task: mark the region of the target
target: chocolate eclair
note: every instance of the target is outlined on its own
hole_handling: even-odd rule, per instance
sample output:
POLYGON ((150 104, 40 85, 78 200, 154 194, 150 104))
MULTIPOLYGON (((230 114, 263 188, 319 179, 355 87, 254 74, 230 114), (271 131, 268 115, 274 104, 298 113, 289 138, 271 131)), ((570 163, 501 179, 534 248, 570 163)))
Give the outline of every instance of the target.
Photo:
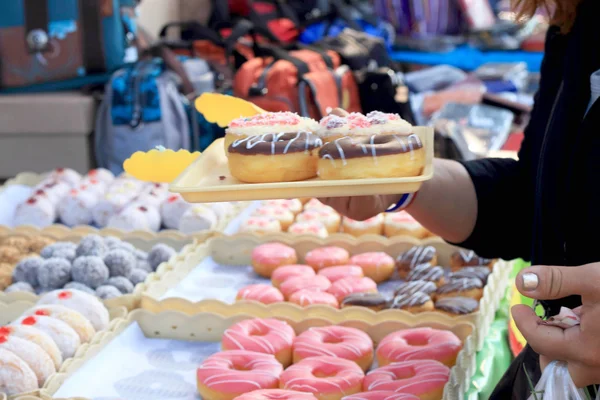
POLYGON ((479 307, 479 303, 478 301, 468 297, 448 297, 435 301, 435 309, 448 315, 452 316, 456 316, 469 314, 477 311, 479 307))
POLYGON ((469 297, 479 301, 483 295, 483 283, 478 278, 462 278, 451 280, 438 288, 435 294, 436 299, 441 299, 445 297, 469 297))
POLYGON ((436 292, 437 288, 436 284, 430 281, 422 280, 415 280, 401 283, 395 290, 394 295, 407 294, 412 294, 418 292, 422 292, 429 295, 436 292))
POLYGON ((487 284, 488 278, 491 272, 489 268, 484 266, 479 266, 477 267, 465 267, 455 272, 450 275, 450 279, 476 278, 482 281, 484 285, 487 284))
POLYGON ((408 311, 412 313, 417 313, 429 311, 433 311, 434 307, 433 301, 430 296, 422 292, 416 292, 411 294, 400 294, 394 297, 390 303, 389 309, 402 309, 408 311))
POLYGON ((451 255, 450 266, 453 271, 457 271, 462 268, 466 267, 479 266, 485 266, 491 269, 497 260, 495 259, 489 259, 478 256, 474 251, 470 250, 460 250, 455 252, 451 255))
POLYGON ((341 304, 342 308, 353 306, 357 306, 364 307, 368 308, 374 311, 379 311, 388 308, 390 300, 388 297, 380 293, 374 293, 356 293, 346 296, 343 300, 341 304))
POLYGON ((442 267, 438 266, 433 266, 430 264, 421 264, 414 267, 410 272, 407 277, 407 281, 413 281, 420 280, 429 281, 435 283, 438 287, 441 286, 445 283, 444 271, 442 267))
POLYGON ((411 270, 418 265, 428 263, 432 265, 437 265, 437 250, 432 246, 415 246, 398 256, 396 260, 396 265, 399 277, 405 279, 411 270))

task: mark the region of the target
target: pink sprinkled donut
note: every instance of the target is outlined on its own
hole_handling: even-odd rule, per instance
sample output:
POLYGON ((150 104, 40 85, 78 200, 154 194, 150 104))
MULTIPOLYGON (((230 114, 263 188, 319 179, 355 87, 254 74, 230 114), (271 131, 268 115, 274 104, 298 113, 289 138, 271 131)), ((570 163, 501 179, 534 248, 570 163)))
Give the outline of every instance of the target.
POLYGON ((312 328, 302 333, 294 340, 293 349, 293 362, 297 363, 302 360, 312 357, 321 356, 328 356, 340 358, 355 362, 359 366, 365 371, 369 369, 373 361, 373 342, 368 334, 358 329, 349 327, 339 326, 329 326, 325 327, 312 328))
POLYGON ((360 266, 352 265, 341 265, 329 267, 319 270, 318 275, 325 276, 333 283, 341 279, 351 277, 360 278, 364 277, 364 272, 360 266))
POLYGON ((392 275, 395 267, 395 263, 394 259, 384 252, 369 252, 355 255, 349 259, 349 264, 360 266, 366 276, 372 279, 377 283, 379 283, 389 279, 392 275))
POLYGON ((286 299, 288 299, 296 292, 300 290, 319 291, 327 291, 331 285, 330 281, 326 278, 322 276, 316 276, 312 277, 297 277, 291 278, 282 283, 279 289, 286 299))
POLYGON ((356 293, 372 293, 377 292, 377 284, 371 279, 367 277, 360 278, 356 277, 347 277, 349 278, 344 278, 333 283, 327 291, 335 296, 340 303, 348 295, 356 293))
POLYGON ((367 374, 363 383, 363 390, 367 391, 378 390, 387 390, 399 393, 413 394, 421 399, 442 399, 444 387, 448 381, 450 376, 450 369, 446 366, 437 361, 431 360, 415 360, 391 364, 387 366, 376 369, 367 374))
POLYGON ((312 305, 326 305, 330 306, 334 308, 339 308, 339 303, 335 296, 329 293, 325 292, 306 290, 301 290, 292 294, 289 299, 289 302, 296 304, 302 307, 306 307, 312 305))
POLYGON ((418 360, 436 360, 449 367, 454 366, 458 354, 462 348, 462 342, 452 331, 440 330, 429 328, 413 328, 392 333, 386 336, 380 343, 377 348, 376 353, 379 366, 382 367, 392 363, 405 361, 418 360))
POLYGON ((279 287, 283 282, 291 278, 296 277, 314 277, 315 273, 311 266, 294 264, 278 267, 272 274, 271 279, 272 283, 275 287, 279 287))
POLYGON ((350 257, 347 250, 339 247, 331 246, 318 248, 308 252, 305 257, 305 262, 317 271, 324 268, 332 266, 337 266, 347 264, 350 257))
POLYGON ((247 286, 239 290, 236 297, 236 300, 243 300, 256 301, 265 304, 270 304, 279 302, 283 302, 285 300, 283 295, 278 289, 268 285, 264 284, 256 284, 247 286))
POLYGON ((261 389, 276 389, 279 385, 279 377, 284 369, 273 355, 265 354, 242 350, 234 350, 221 352, 213 355, 204 360, 197 370, 197 376, 198 390, 203 399, 211 400, 215 399, 224 400, 232 400, 242 394, 261 389))
POLYGON ((275 200, 268 200, 263 203, 266 206, 270 206, 281 207, 285 208, 289 210, 296 215, 302 211, 303 207, 302 202, 298 199, 277 199, 275 200))
POLYGON ((232 326, 225 331, 222 339, 222 346, 223 350, 245 350, 274 355, 279 362, 285 367, 291 364, 292 358, 292 345, 296 336, 292 327, 285 322, 275 319, 250 319, 238 323, 232 326))
POLYGON ((259 390, 244 394, 240 396, 235 398, 235 400, 316 400, 316 398, 313 394, 279 389, 267 389, 263 390, 259 390))
POLYGON ((390 391, 370 391, 354 394, 346 397, 342 400, 420 400, 419 397, 409 394, 401 393, 397 393, 390 391))
POLYGON ((251 258, 252 260, 252 265, 256 273, 264 277, 270 278, 274 270, 281 266, 295 264, 297 263, 297 258, 296 251, 290 247, 280 243, 268 243, 257 246, 252 252, 251 258))
POLYGON ((328 356, 319 356, 305 359, 291 366, 281 374, 280 379, 282 388, 288 390, 294 390, 306 393, 312 393, 320 400, 340 400, 345 396, 360 392, 364 377, 364 373, 360 367, 354 362, 339 358, 328 356))

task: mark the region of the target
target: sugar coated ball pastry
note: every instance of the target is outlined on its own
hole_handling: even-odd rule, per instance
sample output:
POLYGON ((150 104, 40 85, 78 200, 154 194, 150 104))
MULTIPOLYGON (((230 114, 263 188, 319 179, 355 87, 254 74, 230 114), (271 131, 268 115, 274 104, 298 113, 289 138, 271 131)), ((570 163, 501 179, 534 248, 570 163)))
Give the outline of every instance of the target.
POLYGON ((109 324, 109 315, 108 311, 105 307, 96 297, 80 291, 74 290, 57 290, 46 294, 38 301, 38 305, 60 305, 77 311, 89 320, 96 331, 101 331, 107 329, 109 324))
POLYGON ((341 303, 341 308, 356 306, 368 308, 374 311, 380 311, 389 307, 390 299, 386 296, 378 292, 365 292, 363 293, 352 293, 346 296, 341 303))
POLYGON ((363 383, 363 389, 367 391, 376 390, 387 390, 399 393, 411 394, 416 396, 420 399, 442 399, 444 388, 450 377, 450 370, 446 365, 434 360, 412 360, 388 365, 374 370, 367 374, 363 383))
POLYGON ((222 346, 223 350, 245 350, 272 355, 285 367, 289 366, 292 362, 292 347, 296 335, 292 327, 286 322, 271 318, 267 319, 257 319, 259 318, 242 321, 232 326, 225 331, 222 338, 222 346))
POLYGON ((24 361, 29 366, 36 376, 39 385, 41 388, 52 374, 56 373, 56 369, 52 360, 48 354, 44 352, 42 348, 35 344, 24 339, 14 336, 0 336, 0 349, 8 350, 16 355, 24 361))
POLYGON ((7 287, 4 291, 5 293, 22 292, 26 292, 34 294, 36 294, 35 290, 32 285, 29 284, 25 282, 16 282, 7 287))
POLYGON ((283 367, 273 355, 265 354, 242 350, 232 350, 214 354, 203 361, 197 370, 197 376, 198 390, 202 398, 206 400, 232 400, 241 395, 255 390, 266 389, 275 389, 279 387, 279 377, 283 371, 283 367))
POLYGON ((305 262, 317 271, 328 267, 344 265, 348 264, 350 256, 348 251, 344 248, 333 246, 327 246, 325 247, 317 248, 310 251, 305 255, 305 262))
POLYGON ((437 290, 437 286, 434 282, 423 280, 415 280, 411 281, 405 282, 400 283, 398 287, 394 290, 394 295, 407 294, 413 294, 417 292, 421 292, 431 296, 434 295, 437 290))
POLYGON ((71 242, 55 242, 44 247, 40 252, 40 256, 46 259, 50 258, 67 258, 69 257, 64 257, 65 253, 70 255, 71 251, 76 255, 77 245, 71 242), (62 257, 58 254, 64 255, 62 257))
POLYGON ((350 258, 349 264, 360 266, 363 270, 364 275, 379 283, 389 279, 393 273, 395 265, 393 258, 383 252, 368 252, 355 255, 350 258))
POLYGON ((415 267, 408 275, 406 279, 409 281, 417 280, 421 280, 433 282, 439 287, 446 283, 445 278, 445 274, 443 268, 439 266, 433 266, 429 264, 420 264, 415 267))
POLYGON ((440 299, 435 302, 435 309, 438 311, 450 316, 455 316, 466 315, 475 312, 479 309, 479 301, 469 297, 445 297, 440 299))
POLYGON ((239 301, 241 300, 254 301, 259 302, 265 304, 269 304, 281 302, 285 300, 283 295, 280 290, 274 287, 268 285, 262 284, 257 284, 253 285, 249 285, 239 290, 235 299, 239 301))
POLYGON ((364 272, 360 266, 352 265, 340 265, 323 268, 318 271, 318 275, 324 276, 330 280, 333 283, 341 279, 352 277, 357 278, 361 278, 364 276, 364 272))
POLYGON ((94 289, 95 289, 105 283, 110 276, 110 271, 101 258, 96 256, 83 256, 76 259, 73 264, 71 272, 73 281, 94 289))
POLYGON ((178 229, 181 219, 184 214, 191 206, 191 204, 184 200, 180 194, 170 194, 163 202, 160 208, 161 217, 163 222, 164 226, 169 229, 178 229))
POLYGON ((110 250, 105 254, 103 259, 104 263, 108 269, 110 277, 123 277, 128 276, 131 272, 137 265, 137 261, 134 255, 128 251, 116 248, 118 249, 110 250))
POLYGON ((377 284, 371 279, 367 277, 357 278, 359 277, 347 277, 334 282, 327 290, 327 292, 333 294, 339 302, 342 302, 346 296, 355 293, 360 293, 377 292, 377 284))
POLYGON ((49 335, 36 328, 24 325, 14 325, 12 326, 8 326, 0 327, 0 337, 6 337, 10 336, 20 338, 37 345, 50 357, 57 371, 59 370, 63 362, 62 355, 59 348, 49 335))
POLYGON ((402 393, 398 393, 391 391, 382 391, 376 390, 374 391, 363 392, 344 397, 343 400, 420 400, 419 397, 409 394, 402 393))
POLYGON ((126 195, 116 195, 109 192, 101 198, 97 202, 92 211, 94 223, 101 228, 106 227, 113 216, 117 214, 131 202, 135 196, 134 194, 126 195))
POLYGON ((398 114, 392 113, 385 113, 378 111, 372 111, 365 116, 370 123, 371 127, 375 134, 386 135, 410 135, 413 131, 413 126, 408 122, 402 119, 398 114))
POLYGON ((146 270, 138 268, 137 268, 132 271, 128 277, 128 278, 134 286, 145 282, 148 276, 149 272, 146 270))
POLYGON ((199 205, 192 205, 183 215, 180 221, 179 228, 178 228, 182 233, 189 234, 214 229, 219 221, 216 214, 210 207, 199 205))
POLYGON ((161 263, 168 262, 177 252, 171 247, 165 244, 155 244, 152 248, 148 254, 148 261, 155 272, 161 263))
POLYGON ((255 210, 254 214, 252 215, 265 217, 277 220, 280 224, 283 231, 287 231, 289 227, 294 221, 295 217, 293 213, 288 209, 281 207, 262 206, 255 210))
POLYGON ((374 135, 378 130, 373 130, 373 126, 365 115, 358 113, 351 113, 343 116, 331 114, 321 119, 319 123, 319 129, 318 134, 322 139, 324 143, 329 143, 345 137, 360 137, 374 135))
POLYGON ((70 191, 68 195, 63 198, 58 208, 58 215, 62 223, 71 227, 79 225, 90 225, 93 221, 92 209, 98 201, 98 195, 90 191, 84 191, 75 189, 70 191))
POLYGON ((304 393, 296 391, 285 390, 279 389, 265 389, 263 390, 258 390, 247 393, 242 395, 235 398, 235 400, 316 400, 316 397, 310 393, 304 393))
POLYGON ((330 210, 326 208, 319 209, 312 209, 304 211, 297 216, 296 221, 301 222, 305 222, 318 221, 324 224, 330 234, 338 232, 340 228, 341 222, 341 217, 338 213, 333 210, 330 210))
POLYGON ((81 343, 87 343, 91 341, 96 332, 89 320, 80 313, 76 311, 60 305, 48 305, 44 306, 37 306, 25 312, 22 316, 44 316, 58 319, 70 326, 79 336, 81 343))
POLYGON ((389 304, 389 309, 400 309, 405 310, 411 313, 418 313, 432 311, 434 310, 434 304, 431 297, 424 293, 420 292, 410 293, 412 294, 407 293, 399 294, 394 297, 389 304))
POLYGON ((357 237, 369 234, 381 235, 383 231, 384 216, 381 214, 377 215, 364 221, 359 221, 344 217, 342 221, 342 228, 343 232, 344 232, 357 237))
POLYGON ((489 259, 481 257, 471 250, 459 250, 451 255, 450 266, 453 272, 457 271, 463 267, 480 266, 485 266, 491 269, 497 260, 493 259, 489 259))
POLYGON ((273 286, 278 288, 283 282, 291 278, 296 277, 313 277, 316 275, 314 269, 307 265, 302 265, 295 264, 291 265, 287 265, 279 267, 272 272, 271 279, 273 286))
POLYGON ((302 333, 294 340, 293 347, 293 359, 295 364, 304 359, 320 356, 331 356, 348 360, 355 362, 364 371, 369 369, 373 361, 373 342, 368 334, 358 329, 349 327, 339 326, 328 326, 312 328, 302 333))
POLYGON ((49 335, 58 347, 64 360, 73 357, 75 353, 81 344, 79 337, 76 331, 67 324, 62 321, 55 318, 42 316, 24 316, 15 321, 10 325, 23 325, 33 327, 40 330, 49 335))
POLYGON ((463 278, 459 279, 453 279, 438 288, 435 294, 436 299, 441 299, 445 297, 469 297, 479 301, 483 296, 483 283, 478 278, 463 278))
POLYGON ((277 220, 270 217, 258 216, 251 216, 244 221, 240 226, 239 232, 244 233, 265 234, 282 232, 281 223, 277 220))
POLYGON ((286 299, 288 299, 295 293, 301 290, 316 291, 327 291, 331 285, 330 281, 326 278, 322 276, 316 276, 312 277, 297 277, 291 278, 282 283, 279 289, 286 299))
POLYGON ((419 239, 423 239, 429 236, 429 232, 417 221, 409 214, 405 211, 398 212, 385 214, 384 229, 384 236, 390 237, 404 235, 411 236, 419 239))
POLYGON ((334 308, 339 308, 339 303, 336 297, 330 293, 319 291, 315 291, 308 289, 303 289, 294 293, 289 297, 288 302, 296 304, 302 307, 307 307, 313 305, 325 305, 330 306, 334 308))
POLYGON ((318 152, 318 174, 321 179, 330 180, 388 178, 412 177, 420 175, 425 167, 425 150, 422 142, 417 135, 402 136, 394 135, 375 135, 368 137, 342 138, 326 144, 318 152))
POLYGON ((12 352, 4 349, 0 348, 0 387, 7 396, 15 396, 22 393, 32 392, 39 389, 39 385, 38 380, 35 374, 25 361, 12 352))
POLYGON ((56 219, 56 211, 54 205, 49 200, 38 197, 31 197, 16 208, 14 219, 15 226, 26 225, 31 225, 42 228, 52 225, 56 219))
POLYGON ((251 117, 244 117, 231 121, 225 135, 225 151, 227 151, 231 144, 235 141, 244 139, 253 136, 265 134, 293 133, 304 132, 316 132, 319 126, 317 122, 309 118, 305 118, 290 112, 272 112, 259 114, 251 117))
POLYGON ((130 276, 134 269, 128 272, 126 276, 119 276, 113 277, 107 280, 106 285, 113 286, 119 290, 123 294, 131 294, 134 290, 134 286, 132 282, 126 277, 130 276))
POLYGON ((435 266, 438 262, 437 251, 435 247, 431 246, 416 246, 411 248, 407 251, 399 255, 396 260, 399 277, 405 279, 412 269, 418 265, 428 263, 435 266))
POLYGON ((71 281, 71 276, 72 268, 71 264, 68 260, 61 258, 52 258, 44 260, 44 261, 37 271, 37 279, 41 287, 49 290, 62 288, 66 284, 71 281))
POLYGON ((38 286, 39 284, 37 276, 38 276, 38 270, 44 262, 43 258, 36 256, 25 258, 18 263, 14 269, 12 275, 14 282, 25 282, 33 286, 38 286))
POLYGON ((458 354, 462 348, 462 342, 455 334, 450 331, 433 329, 434 328, 413 328, 392 333, 386 336, 378 345, 376 351, 377 360, 380 367, 399 362, 417 360, 436 360, 449 367, 454 366, 458 354))
POLYGON ((66 168, 58 168, 49 173, 49 177, 58 181, 63 182, 71 186, 75 186, 80 182, 82 178, 80 174, 72 169, 66 168))
POLYGON ((269 279, 274 271, 281 266, 295 264, 297 263, 298 259, 295 249, 289 246, 279 243, 265 243, 254 248, 251 255, 251 262, 255 272, 259 275, 269 279))
POLYGON ((289 227, 288 232, 292 234, 299 235, 313 235, 322 238, 326 238, 329 234, 324 224, 320 222, 316 221, 311 221, 309 222, 296 222, 289 227))
POLYGON ((120 297, 123 295, 116 287, 108 285, 102 285, 97 288, 95 293, 97 297, 98 297, 103 300, 107 300, 120 297))
POLYGON ((455 272, 451 273, 450 278, 452 280, 456 279, 471 278, 475 278, 481 280, 483 284, 487 284, 488 279, 491 272, 489 268, 484 266, 479 267, 465 267, 455 272))
POLYGON ((111 184, 115 178, 114 174, 110 171, 103 168, 91 169, 83 179, 86 181, 90 179, 94 179, 99 181, 107 185, 111 184))
POLYGON ((268 200, 263 202, 263 206, 269 206, 280 207, 288 209, 296 215, 300 213, 303 209, 303 206, 300 200, 296 199, 276 199, 274 200, 268 200))
POLYGON ((103 238, 98 235, 87 235, 80 241, 76 248, 76 257, 87 256, 96 256, 103 257, 108 250, 103 238))
POLYGON ((323 145, 321 141, 315 134, 307 132, 299 132, 295 133, 287 133, 265 134, 258 136, 253 136, 233 142, 228 149, 228 164, 231 175, 240 181, 248 183, 288 182, 306 180, 317 176, 317 160, 319 148, 323 145))
POLYGON ((280 378, 281 382, 280 387, 287 390, 294 390, 306 393, 311 393, 320 400, 341 400, 343 397, 360 392, 364 376, 364 371, 356 363, 352 361, 330 356, 318 356, 304 359, 298 363, 293 365, 284 371, 280 378))

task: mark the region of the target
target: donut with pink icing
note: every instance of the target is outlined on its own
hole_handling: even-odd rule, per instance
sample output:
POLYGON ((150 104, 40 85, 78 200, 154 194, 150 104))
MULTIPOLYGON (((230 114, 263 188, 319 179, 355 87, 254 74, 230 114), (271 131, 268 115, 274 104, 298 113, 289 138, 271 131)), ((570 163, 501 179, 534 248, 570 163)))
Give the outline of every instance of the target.
POLYGON ((322 203, 317 199, 314 198, 310 200, 304 205, 304 211, 315 210, 325 210, 333 212, 336 212, 333 208, 322 203))
POLYGON ((335 296, 340 304, 347 295, 358 293, 373 293, 377 292, 377 284, 371 279, 367 277, 347 277, 334 282, 327 291, 335 296))
POLYGON ((273 355, 265 354, 243 350, 232 350, 214 354, 203 361, 197 370, 198 391, 203 399, 213 400, 232 400, 243 394, 257 390, 266 389, 276 389, 279 385, 279 378, 284 369, 273 355))
POLYGON ((311 235, 316 236, 320 238, 326 238, 329 234, 324 224, 318 221, 308 221, 304 222, 296 222, 289 227, 288 232, 297 235, 311 235))
POLYGON ((398 393, 412 394, 422 399, 442 399, 444 388, 450 377, 450 370, 446 365, 434 360, 414 360, 395 363, 374 370, 367 374, 363 383, 363 390, 368 391, 379 390, 392 391, 398 393))
POLYGON ((283 231, 286 231, 289 227, 294 221, 295 215, 288 209, 283 207, 269 206, 262 206, 255 210, 254 215, 257 216, 261 216, 270 218, 275 219, 279 222, 283 231))
POLYGON ((299 214, 296 219, 297 222, 305 222, 316 221, 320 222, 324 224, 330 234, 338 232, 341 224, 341 218, 339 214, 332 209, 322 208, 306 210, 299 214))
POLYGON ((280 287, 281 292, 286 299, 290 299, 293 294, 301 290, 316 291, 327 291, 331 285, 331 282, 326 278, 322 276, 318 276, 311 277, 297 277, 291 278, 282 283, 280 287))
POLYGON ((453 332, 425 327, 423 328, 415 328, 403 330, 389 334, 380 342, 376 350, 376 354, 379 366, 381 367, 398 362, 418 360, 436 360, 449 367, 453 367, 456 361, 458 354, 462 348, 462 342, 453 332))
POLYGON ((272 319, 253 319, 242 321, 230 327, 224 332, 222 340, 222 346, 223 350, 244 350, 273 355, 285 367, 289 366, 292 361, 292 348, 293 342, 296 337, 294 330, 290 325, 283 321, 272 319))
POLYGON ((352 361, 359 365, 363 371, 368 370, 373 362, 373 342, 368 334, 358 329, 349 327, 339 326, 328 326, 322 327, 312 328, 302 333, 294 340, 293 349, 293 359, 295 364, 306 358, 321 356, 330 356, 352 361))
POLYGON ((291 295, 288 301, 292 303, 296 304, 302 307, 307 307, 313 305, 326 305, 330 306, 334 308, 339 308, 339 303, 335 296, 331 294, 326 292, 306 290, 299 290, 291 295))
POLYGON ((288 368, 280 375, 281 388, 288 390, 293 390, 313 394, 320 400, 341 400, 343 397, 360 392, 364 376, 364 372, 355 362, 331 356, 319 356, 304 359, 288 368))
POLYGON ((361 267, 356 265, 339 265, 335 266, 329 267, 319 270, 318 275, 324 276, 330 280, 333 283, 341 279, 352 277, 356 278, 360 278, 364 277, 364 273, 361 267))
POLYGON ((271 206, 285 208, 289 210, 296 215, 302 211, 303 207, 302 202, 298 199, 276 199, 272 200, 263 201, 263 205, 266 206, 273 207, 271 206))
POLYGON ((409 394, 401 393, 397 393, 390 391, 371 391, 367 392, 363 392, 344 397, 343 400, 420 400, 419 397, 409 394))
POLYGON ((253 249, 251 256, 251 262, 255 272, 259 275, 268 278, 270 278, 274 270, 275 270, 281 266, 287 265, 296 264, 298 260, 296 252, 292 247, 279 243, 273 242, 275 243, 267 243, 260 245, 253 249))
POLYGON ((325 247, 317 248, 308 252, 305 257, 305 262, 317 271, 328 267, 348 264, 350 256, 347 250, 343 248, 334 246, 329 246, 325 247))
POLYGON ((241 233, 265 234, 272 233, 278 233, 282 231, 281 223, 277 220, 273 218, 265 216, 251 216, 244 221, 241 225, 239 231, 241 233))
POLYGON ((301 265, 296 264, 290 265, 282 266, 276 269, 272 274, 271 279, 272 283, 275 287, 279 287, 282 283, 291 278, 296 277, 305 277, 309 278, 315 276, 315 272, 313 268, 307 265, 301 265))
POLYGON ((265 389, 263 390, 259 390, 244 394, 240 396, 235 398, 235 400, 316 400, 316 398, 313 394, 287 390, 277 389, 265 389))
POLYGON ((352 256, 349 261, 349 264, 360 266, 363 270, 365 276, 373 279, 376 283, 380 283, 389 279, 392 275, 394 271, 395 265, 394 259, 384 252, 368 252, 352 256))
POLYGON ((283 294, 276 288, 269 285, 261 284, 256 284, 247 286, 239 290, 236 297, 236 300, 256 301, 265 304, 271 304, 285 301, 283 294))

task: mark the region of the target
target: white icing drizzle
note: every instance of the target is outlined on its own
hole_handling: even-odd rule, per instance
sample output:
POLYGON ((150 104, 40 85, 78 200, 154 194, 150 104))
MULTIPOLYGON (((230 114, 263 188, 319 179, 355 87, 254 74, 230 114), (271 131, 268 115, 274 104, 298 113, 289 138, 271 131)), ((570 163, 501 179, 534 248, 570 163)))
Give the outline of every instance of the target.
MULTIPOLYGON (((270 143, 272 156, 276 154, 275 149, 276 144, 283 138, 281 137, 289 133, 283 132, 275 134, 273 133, 269 133, 261 135, 245 137, 245 138, 234 141, 231 145, 234 149, 239 146, 245 144, 245 148, 249 150, 262 143, 270 143)), ((297 132, 295 137, 287 141, 288 142, 283 151, 282 154, 287 154, 291 146, 294 142, 303 138, 305 139, 305 147, 304 151, 308 151, 311 146, 310 138, 313 134, 309 132, 297 132)), ((323 144, 320 138, 315 138, 314 148, 319 147, 323 144)))

